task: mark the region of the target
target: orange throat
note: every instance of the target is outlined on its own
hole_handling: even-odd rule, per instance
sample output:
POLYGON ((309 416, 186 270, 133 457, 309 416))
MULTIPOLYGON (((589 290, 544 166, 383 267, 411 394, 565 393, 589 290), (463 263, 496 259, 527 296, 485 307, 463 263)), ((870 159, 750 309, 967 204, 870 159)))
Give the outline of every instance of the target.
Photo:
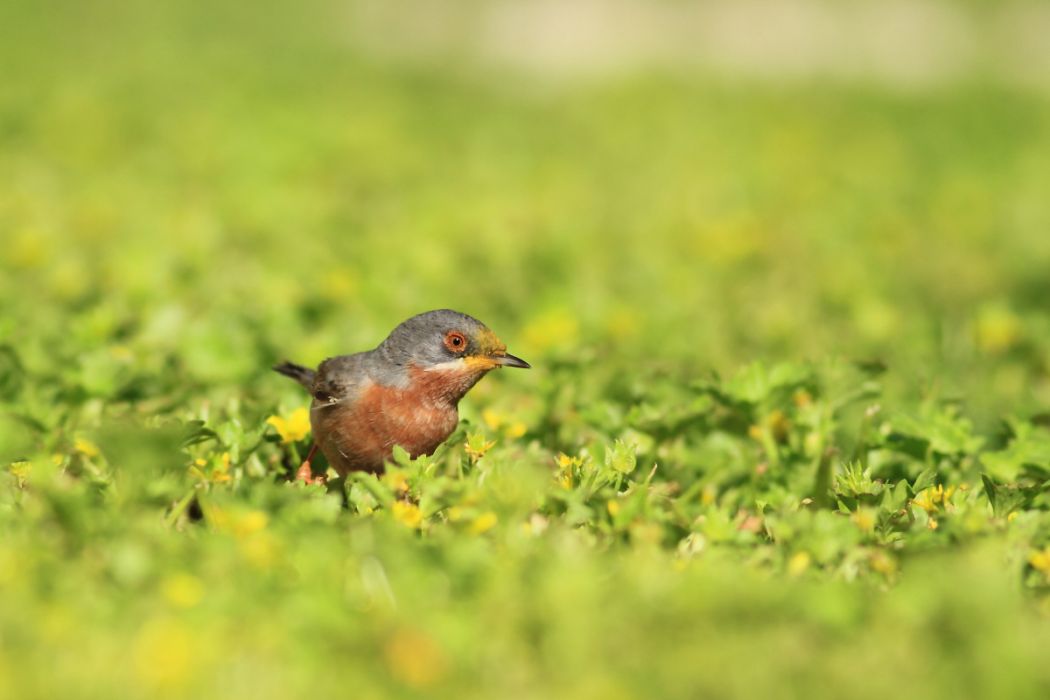
POLYGON ((496 362, 486 358, 469 358, 458 362, 447 363, 449 365, 425 369, 414 366, 409 369, 411 386, 409 391, 424 401, 447 403, 454 406, 486 373, 497 366, 496 362))

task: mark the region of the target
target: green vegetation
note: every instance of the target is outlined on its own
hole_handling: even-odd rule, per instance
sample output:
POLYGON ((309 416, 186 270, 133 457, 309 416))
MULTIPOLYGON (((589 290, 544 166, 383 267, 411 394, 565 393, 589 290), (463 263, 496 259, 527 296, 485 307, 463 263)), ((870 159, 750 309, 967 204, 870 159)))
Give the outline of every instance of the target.
POLYGON ((443 66, 428 70, 386 67, 354 52, 327 8, 287 17, 217 9, 123 8, 104 3, 58 9, 13 4, 0 10, 0 63, 6 65, 0 112, 0 698, 456 696, 461 697, 1048 697, 1050 564, 1050 110, 1045 98, 978 84, 918 95, 831 84, 787 87, 639 76, 608 85, 545 86, 443 66), (305 392, 268 368, 285 357, 306 363, 373 346, 403 317, 446 305, 483 318, 534 370, 489 376, 463 402, 463 429, 435 456, 348 480, 342 493, 286 481, 310 443, 301 426, 305 392))

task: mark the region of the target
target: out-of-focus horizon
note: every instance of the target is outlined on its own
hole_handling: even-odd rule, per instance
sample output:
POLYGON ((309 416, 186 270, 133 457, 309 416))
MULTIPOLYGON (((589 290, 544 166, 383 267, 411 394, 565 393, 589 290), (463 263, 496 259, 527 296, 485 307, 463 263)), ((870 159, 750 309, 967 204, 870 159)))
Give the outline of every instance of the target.
POLYGON ((414 65, 433 65, 433 61, 449 61, 491 70, 515 70, 533 79, 558 81, 613 80, 644 71, 788 83, 817 80, 860 81, 891 88, 911 90, 934 89, 986 80, 1025 89, 1050 90, 1050 7, 1038 2, 963 2, 944 0, 663 0, 596 0, 519 2, 508 0, 439 4, 418 0, 356 0, 347 3, 348 31, 352 41, 370 54, 414 65))

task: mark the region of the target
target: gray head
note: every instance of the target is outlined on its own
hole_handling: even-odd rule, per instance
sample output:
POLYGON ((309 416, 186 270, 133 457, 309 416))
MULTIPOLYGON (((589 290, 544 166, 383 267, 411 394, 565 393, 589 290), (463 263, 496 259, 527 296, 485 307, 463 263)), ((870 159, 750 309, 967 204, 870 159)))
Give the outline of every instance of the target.
POLYGON ((421 369, 444 368, 482 373, 501 366, 528 368, 527 362, 507 353, 505 344, 485 325, 471 316, 447 309, 424 312, 404 321, 378 346, 377 351, 387 362, 403 367, 415 366, 421 369))

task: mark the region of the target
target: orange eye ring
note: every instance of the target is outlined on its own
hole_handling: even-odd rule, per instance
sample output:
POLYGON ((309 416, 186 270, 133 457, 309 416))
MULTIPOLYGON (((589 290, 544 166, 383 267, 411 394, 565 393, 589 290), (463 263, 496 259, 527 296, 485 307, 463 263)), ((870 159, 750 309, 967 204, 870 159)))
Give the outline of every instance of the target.
POLYGON ((463 334, 457 331, 449 331, 444 338, 444 344, 448 350, 454 353, 462 353, 467 348, 467 339, 463 334))

